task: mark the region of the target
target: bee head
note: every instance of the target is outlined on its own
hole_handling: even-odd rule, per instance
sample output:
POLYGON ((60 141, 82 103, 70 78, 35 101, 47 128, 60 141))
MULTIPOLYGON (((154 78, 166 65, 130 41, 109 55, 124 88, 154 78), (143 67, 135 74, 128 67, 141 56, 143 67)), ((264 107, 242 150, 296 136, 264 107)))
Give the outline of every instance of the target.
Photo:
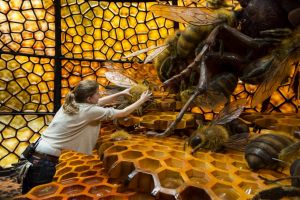
POLYGON ((202 128, 201 128, 197 130, 196 131, 191 137, 189 142, 189 146, 193 148, 192 149, 196 148, 197 146, 198 148, 202 146, 205 141, 205 137, 203 133, 202 135, 202 128))

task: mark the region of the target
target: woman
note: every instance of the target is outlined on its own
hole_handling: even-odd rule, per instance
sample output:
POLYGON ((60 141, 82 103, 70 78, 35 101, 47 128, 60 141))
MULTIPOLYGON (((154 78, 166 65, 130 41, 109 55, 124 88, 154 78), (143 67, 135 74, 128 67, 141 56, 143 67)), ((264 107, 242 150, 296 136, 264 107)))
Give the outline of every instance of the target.
POLYGON ((101 125, 101 121, 110 120, 127 116, 151 98, 151 93, 148 91, 144 92, 138 100, 124 109, 120 110, 112 108, 105 108, 100 106, 113 101, 116 98, 122 95, 129 95, 129 88, 123 91, 106 97, 100 98, 99 90, 99 86, 97 82, 93 80, 83 80, 67 95, 64 104, 55 115, 48 128, 43 133, 37 144, 34 153, 27 158, 33 165, 28 171, 23 180, 22 187, 22 193, 25 194, 32 188, 38 185, 51 182, 55 173, 55 167, 58 162, 58 158, 61 154, 61 150, 66 149, 88 154, 92 154, 92 151, 97 141, 101 125))

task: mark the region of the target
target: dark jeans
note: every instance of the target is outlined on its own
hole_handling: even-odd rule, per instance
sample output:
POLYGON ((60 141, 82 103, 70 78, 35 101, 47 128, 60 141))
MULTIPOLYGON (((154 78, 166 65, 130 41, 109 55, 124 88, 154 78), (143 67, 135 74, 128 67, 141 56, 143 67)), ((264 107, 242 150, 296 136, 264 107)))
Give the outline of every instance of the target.
POLYGON ((26 194, 32 188, 39 185, 44 184, 51 182, 54 176, 56 171, 55 165, 58 164, 45 159, 40 159, 33 156, 28 157, 28 161, 32 163, 33 165, 28 171, 28 172, 25 177, 22 184, 22 194, 26 194))

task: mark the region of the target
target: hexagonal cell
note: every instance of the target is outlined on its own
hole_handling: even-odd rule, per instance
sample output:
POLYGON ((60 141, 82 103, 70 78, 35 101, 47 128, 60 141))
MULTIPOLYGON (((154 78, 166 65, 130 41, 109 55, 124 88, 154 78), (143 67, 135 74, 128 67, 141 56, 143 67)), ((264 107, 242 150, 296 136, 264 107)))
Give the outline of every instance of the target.
POLYGON ((210 173, 219 180, 230 182, 233 181, 233 180, 227 172, 218 171, 214 171, 210 173))
POLYGON ((241 161, 244 162, 245 161, 244 156, 245 155, 235 155, 231 154, 230 157, 231 158, 237 161, 241 161))
MULTIPOLYGON (((143 144, 145 145, 136 145, 131 146, 131 149, 140 151, 144 151, 147 147, 148 148, 147 144, 143 144)), ((140 142, 138 143, 140 144, 140 142)))
POLYGON ((113 146, 114 143, 110 142, 106 142, 102 143, 98 149, 98 154, 101 159, 104 154, 105 150, 112 146, 113 146))
POLYGON ((106 150, 106 153, 110 153, 108 154, 113 153, 118 153, 124 151, 128 149, 126 146, 122 146, 117 145, 113 146, 106 150))
POLYGON ((76 167, 74 171, 76 172, 80 172, 88 170, 90 167, 88 166, 80 166, 76 167))
POLYGON ((103 197, 106 196, 112 192, 112 188, 108 186, 104 185, 99 185, 101 186, 95 186, 91 187, 89 191, 87 191, 91 194, 96 194, 98 198, 99 197, 103 197))
POLYGON ((188 161, 192 166, 193 167, 196 169, 198 169, 202 171, 203 169, 204 171, 212 168, 213 168, 210 164, 202 161, 196 160, 192 159, 194 160, 190 160, 188 161))
POLYGON ((251 181, 255 181, 258 180, 253 177, 251 172, 247 171, 239 171, 239 170, 235 172, 236 175, 243 179, 245 179, 251 181))
POLYGON ((225 156, 224 154, 216 153, 213 152, 209 155, 212 157, 217 160, 222 160, 226 157, 225 156))
POLYGON ((53 194, 58 190, 58 186, 51 183, 51 184, 46 185, 42 185, 38 187, 33 188, 31 192, 32 195, 40 198, 43 197, 45 197, 49 195, 53 194))
POLYGON ((191 182, 201 185, 204 185, 208 183, 209 181, 209 179, 205 173, 197 170, 192 169, 186 172, 186 173, 191 182))
POLYGON ((158 119, 156 120, 154 120, 154 129, 157 130, 164 130, 170 125, 171 121, 170 120, 166 120, 158 119))
POLYGON ((233 162, 232 165, 241 170, 245 169, 249 169, 249 168, 246 163, 238 162, 233 162))
POLYGON ((67 200, 91 200, 95 199, 86 195, 79 195, 77 196, 73 196, 68 198, 67 200))
POLYGON ((143 154, 141 152, 137 151, 126 151, 128 152, 124 152, 122 155, 123 158, 128 159, 136 159, 143 156, 143 154))
POLYGON ((97 171, 89 170, 87 171, 86 171, 80 174, 80 177, 85 177, 92 176, 97 174, 97 171))
POLYGON ((106 170, 108 170, 113 164, 114 163, 118 160, 118 156, 116 155, 111 155, 109 156, 105 156, 103 160, 103 165, 106 170))
POLYGON ((68 172, 73 168, 70 167, 66 167, 62 168, 58 170, 57 170, 55 175, 58 176, 60 176, 68 172))
POLYGON ((74 166, 82 165, 84 162, 84 161, 78 159, 78 160, 71 161, 69 164, 69 165, 74 166))
POLYGON ((161 159, 167 155, 166 153, 162 151, 152 150, 150 151, 148 151, 145 153, 152 157, 156 158, 161 159))
POLYGON ((240 198, 239 194, 234 189, 232 186, 218 183, 216 184, 211 188, 213 191, 220 199, 225 200, 235 200, 240 198))
POLYGON ((165 162, 167 166, 175 168, 183 168, 185 166, 185 162, 181 160, 172 158, 169 158, 163 161, 165 162))
POLYGON ((166 147, 168 146, 163 145, 155 145, 154 144, 153 149, 160 151, 165 151, 170 148, 166 147))
POLYGON ((127 179, 128 174, 130 174, 135 168, 133 163, 131 162, 126 161, 122 161, 120 162, 115 163, 117 164, 112 165, 108 172, 110 178, 115 178, 124 180, 127 179))
POLYGON ((211 200, 211 198, 204 189, 195 187, 193 186, 189 186, 183 190, 179 195, 179 198, 177 199, 181 199, 186 200, 184 199, 193 200, 200 200, 198 199, 205 200, 211 200))
POLYGON ((101 183, 105 180, 104 179, 103 177, 90 177, 85 179, 81 182, 91 185, 93 185, 101 183))
POLYGON ((146 170, 154 171, 160 167, 161 167, 161 165, 159 161, 157 160, 156 160, 149 158, 145 158, 138 161, 140 167, 146 170))
POLYGON ((133 189, 134 191, 147 193, 149 194, 153 191, 154 187, 154 180, 152 175, 144 172, 137 172, 135 171, 128 175, 128 180, 129 182, 127 186, 129 189, 133 189))
POLYGON ((69 172, 71 173, 63 174, 65 175, 61 176, 61 180, 65 180, 71 178, 77 177, 79 175, 76 173, 69 172))
POLYGON ((171 189, 175 189, 182 185, 184 182, 179 172, 173 171, 167 169, 162 171, 158 174, 158 176, 159 180, 162 187, 163 187, 171 189))
POLYGON ((241 182, 239 185, 239 186, 246 194, 253 195, 257 193, 259 189, 259 186, 257 184, 248 182, 241 182))
POLYGON ((228 165, 226 163, 217 161, 215 161, 211 162, 212 165, 219 169, 223 170, 227 170, 228 169, 228 165))
POLYGON ((189 155, 188 156, 186 152, 175 151, 171 151, 168 153, 174 157, 181 159, 186 160, 186 159, 189 155))
POLYGON ((60 184, 64 185, 68 185, 77 183, 79 179, 74 177, 75 178, 71 178, 59 181, 60 183, 60 184))
POLYGON ((62 194, 66 194, 71 195, 76 194, 82 192, 85 188, 84 186, 80 185, 70 185, 72 186, 68 186, 64 188, 63 189, 60 193, 62 194))

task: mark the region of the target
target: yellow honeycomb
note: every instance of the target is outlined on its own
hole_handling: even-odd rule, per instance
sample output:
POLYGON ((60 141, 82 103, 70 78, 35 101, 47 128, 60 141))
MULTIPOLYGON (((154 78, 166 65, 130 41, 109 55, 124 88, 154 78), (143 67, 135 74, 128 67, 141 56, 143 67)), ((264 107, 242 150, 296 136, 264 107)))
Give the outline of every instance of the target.
POLYGON ((110 180, 108 176, 103 172, 104 170, 103 165, 95 151, 93 155, 86 155, 71 151, 65 151, 61 156, 53 182, 35 187, 25 195, 21 195, 15 198, 24 200, 27 199, 49 199, 56 200, 61 199, 76 200, 92 200, 100 198, 102 199, 129 200, 141 199, 150 200, 155 199, 149 194, 145 194, 132 191, 121 192, 123 191, 122 185, 121 185, 110 180))
MULTIPOLYGON (((140 117, 139 117, 132 115, 129 116, 118 120, 118 123, 126 127, 133 126, 139 124, 144 127, 148 129, 155 130, 165 130, 176 118, 178 114, 178 112, 167 111, 163 112, 153 111, 154 112, 149 112, 144 115, 140 117)), ((175 129, 182 129, 195 127, 196 123, 195 122, 195 115, 191 113, 185 113, 181 121, 176 125, 175 129)))
POLYGON ((245 113, 240 117, 242 118, 251 123, 252 123, 252 126, 256 126, 257 128, 264 129, 278 130, 290 132, 291 133, 296 130, 300 130, 300 114, 296 113, 245 113))
POLYGON ((126 188, 134 191, 150 193, 158 199, 226 199, 230 200, 239 199, 248 199, 261 190, 272 186, 266 184, 257 176, 259 175, 273 179, 288 176, 283 173, 276 172, 268 170, 261 170, 256 173, 251 171, 247 165, 242 152, 233 152, 229 151, 225 154, 209 152, 198 152, 192 155, 184 150, 184 139, 174 137, 166 138, 150 138, 143 135, 135 135, 129 140, 115 141, 107 134, 101 138, 102 142, 98 152, 103 161, 103 165, 110 178, 126 180, 126 188))
POLYGON ((114 130, 113 126, 109 124, 105 124, 101 130, 102 135, 97 146, 92 155, 86 155, 70 151, 65 151, 61 156, 53 182, 35 187, 28 194, 18 197, 17 199, 91 199, 99 198, 108 199, 128 199, 132 200, 139 199, 158 199, 162 200, 177 199, 215 199, 213 200, 222 199, 228 200, 243 199, 248 199, 261 190, 272 187, 272 185, 265 185, 258 175, 273 179, 285 177, 287 172, 277 172, 269 170, 261 170, 256 173, 250 171, 244 159, 243 153, 227 151, 226 153, 198 152, 193 155, 183 150, 184 140, 178 137, 160 138, 150 138, 140 134, 132 134, 131 140, 114 141, 110 135, 114 130))

